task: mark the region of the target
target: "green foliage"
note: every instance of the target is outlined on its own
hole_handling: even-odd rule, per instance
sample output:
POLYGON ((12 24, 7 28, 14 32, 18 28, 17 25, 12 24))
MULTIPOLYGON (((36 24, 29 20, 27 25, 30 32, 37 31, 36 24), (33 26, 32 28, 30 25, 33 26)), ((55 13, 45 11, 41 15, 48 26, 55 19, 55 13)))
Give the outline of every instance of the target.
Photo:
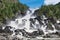
POLYGON ((60 19, 60 3, 59 3, 55 5, 45 5, 41 7, 38 11, 38 15, 40 15, 40 16, 44 14, 48 17, 54 17, 52 18, 56 17, 54 18, 60 19))
POLYGON ((1 1, 0 4, 0 22, 2 23, 4 19, 7 20, 7 19, 11 19, 15 16, 18 11, 19 11, 23 12, 27 10, 29 8, 27 6, 20 3, 16 0, 0 0, 1 1))

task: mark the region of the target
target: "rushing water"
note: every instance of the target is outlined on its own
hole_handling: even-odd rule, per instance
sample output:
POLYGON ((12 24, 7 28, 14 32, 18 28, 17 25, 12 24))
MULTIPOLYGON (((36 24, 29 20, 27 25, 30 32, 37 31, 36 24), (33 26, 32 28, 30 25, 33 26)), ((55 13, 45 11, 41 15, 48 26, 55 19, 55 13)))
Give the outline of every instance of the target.
MULTIPOLYGON (((32 19, 36 17, 37 16, 32 16, 32 15, 36 9, 29 9, 32 11, 27 10, 26 15, 23 17, 22 18, 20 17, 16 19, 14 20, 16 21, 12 21, 7 25, 12 27, 16 29, 14 30, 19 29, 23 29, 27 32, 31 32, 36 31, 34 29, 32 30, 29 28, 31 27, 30 24, 31 23, 30 19, 32 18, 32 19)), ((33 24, 32 24, 35 29, 35 27, 34 26, 38 24, 40 23, 36 20, 35 19, 36 23, 35 25, 33 24)), ((37 27, 38 26, 36 26, 36 27, 37 27)))
MULTIPOLYGON (((33 37, 31 36, 36 37, 38 37, 40 35, 43 35, 39 37, 41 37, 50 33, 56 33, 57 31, 54 25, 51 23, 51 25, 53 29, 54 30, 48 29, 46 28, 48 28, 47 24, 49 23, 47 19, 45 16, 46 15, 42 15, 41 17, 42 21, 41 19, 42 24, 35 18, 38 16, 32 14, 36 11, 35 10, 39 9, 37 8, 35 9, 31 9, 27 10, 26 15, 22 17, 20 15, 19 17, 14 20, 16 21, 11 21, 8 23, 9 24, 5 26, 9 26, 13 27, 9 30, 13 31, 13 34, 10 36, 14 36, 15 35, 20 38, 27 37, 33 37), (45 21, 46 19, 47 21, 45 21)), ((3 29, 4 29, 4 28, 3 27, 3 29)))

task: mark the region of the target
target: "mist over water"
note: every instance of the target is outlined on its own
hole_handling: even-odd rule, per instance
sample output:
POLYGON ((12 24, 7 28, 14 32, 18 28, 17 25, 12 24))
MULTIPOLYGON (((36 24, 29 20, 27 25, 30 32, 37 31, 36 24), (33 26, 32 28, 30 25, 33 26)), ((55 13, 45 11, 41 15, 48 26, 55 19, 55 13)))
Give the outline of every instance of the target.
POLYGON ((39 20, 37 20, 37 16, 36 15, 33 15, 35 11, 35 10, 38 10, 39 8, 36 8, 36 9, 29 9, 29 10, 27 10, 26 15, 21 17, 20 15, 19 17, 14 20, 14 21, 10 21, 10 23, 8 23, 8 25, 5 26, 10 26, 10 27, 13 27, 10 30, 13 31, 13 32, 11 36, 13 37, 13 36, 16 36, 20 38, 23 38, 23 37, 36 37, 37 38, 40 35, 40 37, 39 38, 41 38, 42 37, 43 38, 43 36, 47 35, 47 34, 50 34, 50 33, 56 33, 58 30, 56 30, 55 26, 51 23, 52 26, 50 27, 53 28, 53 30, 49 29, 49 27, 47 25, 49 23, 47 19, 49 19, 44 15, 41 16, 41 23, 39 22, 39 20), (46 21, 45 20, 46 20, 46 21), (42 24, 41 24, 42 23, 42 24))
MULTIPOLYGON (((38 39, 43 38, 44 38, 44 36, 55 33, 58 31, 53 23, 50 23, 51 26, 47 26, 49 25, 49 21, 47 17, 45 15, 41 15, 41 17, 39 17, 36 15, 34 15, 35 11, 39 9, 40 8, 29 8, 26 12, 25 14, 27 15, 21 16, 21 15, 17 17, 13 22, 13 20, 7 23, 9 24, 5 25, 8 27, 12 27, 8 29, 10 29, 10 31, 14 32, 10 35, 13 37, 15 37, 15 36, 19 38, 25 38, 23 37, 30 38, 40 38, 38 39)), ((59 23, 59 21, 55 21, 58 23, 59 23)), ((2 28, 5 29, 5 27, 2 28)), ((42 4, 41 3, 41 5, 42 5, 42 4)))
MULTIPOLYGON (((25 16, 21 18, 22 17, 20 17, 16 19, 14 20, 16 21, 12 21, 7 25, 10 26, 11 26, 15 28, 16 29, 24 29, 28 32, 33 32, 35 30, 30 30, 30 26, 31 20, 30 22, 31 17, 33 19, 37 16, 33 16, 34 11, 38 9, 30 9, 30 12, 28 9, 25 16), (13 25, 12 26, 12 24, 13 24, 13 25)), ((31 25, 35 26, 34 24, 31 25)), ((39 25, 38 21, 37 22, 39 25)), ((35 21, 36 21, 36 20, 35 19, 35 21)), ((36 27, 37 27, 38 26, 36 26, 36 27)))

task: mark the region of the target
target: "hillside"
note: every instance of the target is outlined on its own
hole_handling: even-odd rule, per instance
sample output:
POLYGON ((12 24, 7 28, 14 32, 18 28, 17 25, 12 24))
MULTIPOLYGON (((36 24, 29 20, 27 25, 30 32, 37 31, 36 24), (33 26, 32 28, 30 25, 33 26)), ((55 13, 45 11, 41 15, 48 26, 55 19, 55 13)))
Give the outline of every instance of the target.
POLYGON ((35 11, 37 16, 45 15, 45 16, 49 18, 53 18, 60 19, 60 3, 59 3, 55 5, 45 5, 40 8, 40 9, 35 11))
POLYGON ((1 25, 7 21, 5 20, 11 19, 16 16, 17 13, 20 12, 18 13, 23 13, 29 8, 27 6, 22 4, 17 1, 19 0, 0 0, 0 25, 1 25))

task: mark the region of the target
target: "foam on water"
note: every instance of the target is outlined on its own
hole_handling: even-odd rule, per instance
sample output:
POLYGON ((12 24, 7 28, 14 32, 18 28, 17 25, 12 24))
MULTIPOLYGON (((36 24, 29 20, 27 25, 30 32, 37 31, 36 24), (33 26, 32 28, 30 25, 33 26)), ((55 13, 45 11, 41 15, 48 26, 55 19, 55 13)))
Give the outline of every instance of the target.
MULTIPOLYGON (((52 24, 51 24, 54 30, 49 30, 45 29, 47 28, 47 26, 44 20, 47 19, 43 14, 42 19, 42 21, 41 21, 43 24, 44 25, 40 25, 39 21, 34 19, 35 18, 37 17, 33 15, 34 11, 38 9, 38 8, 34 9, 30 9, 28 10, 27 11, 25 16, 16 18, 15 21, 11 21, 7 26, 10 26, 14 28, 10 29, 12 32, 13 30, 13 32, 12 36, 16 34, 15 33, 14 30, 19 29, 23 29, 27 32, 29 33, 33 33, 34 31, 38 31, 38 29, 42 30, 44 34, 42 35, 45 35, 49 33, 55 33, 56 31, 55 26, 52 24), (34 21, 34 23, 33 23, 30 21, 31 17, 34 21), (32 23, 32 28, 31 26, 32 23)), ((21 33, 20 33, 21 35, 23 34, 21 33)), ((20 36, 18 35, 17 35, 18 37, 20 36)), ((47 21, 47 23, 48 23, 48 22, 47 21)))
MULTIPOLYGON (((14 30, 19 29, 25 29, 26 32, 32 32, 36 30, 32 29, 34 30, 30 30, 30 20, 29 22, 30 18, 35 18, 37 16, 33 16, 31 15, 35 12, 34 11, 38 9, 39 8, 35 9, 30 9, 31 11, 31 13, 28 9, 26 15, 24 17, 20 18, 20 17, 16 19, 14 20, 16 21, 12 21, 7 25, 12 27, 16 29, 14 30)), ((35 26, 35 25, 34 24, 34 26, 35 26)))

